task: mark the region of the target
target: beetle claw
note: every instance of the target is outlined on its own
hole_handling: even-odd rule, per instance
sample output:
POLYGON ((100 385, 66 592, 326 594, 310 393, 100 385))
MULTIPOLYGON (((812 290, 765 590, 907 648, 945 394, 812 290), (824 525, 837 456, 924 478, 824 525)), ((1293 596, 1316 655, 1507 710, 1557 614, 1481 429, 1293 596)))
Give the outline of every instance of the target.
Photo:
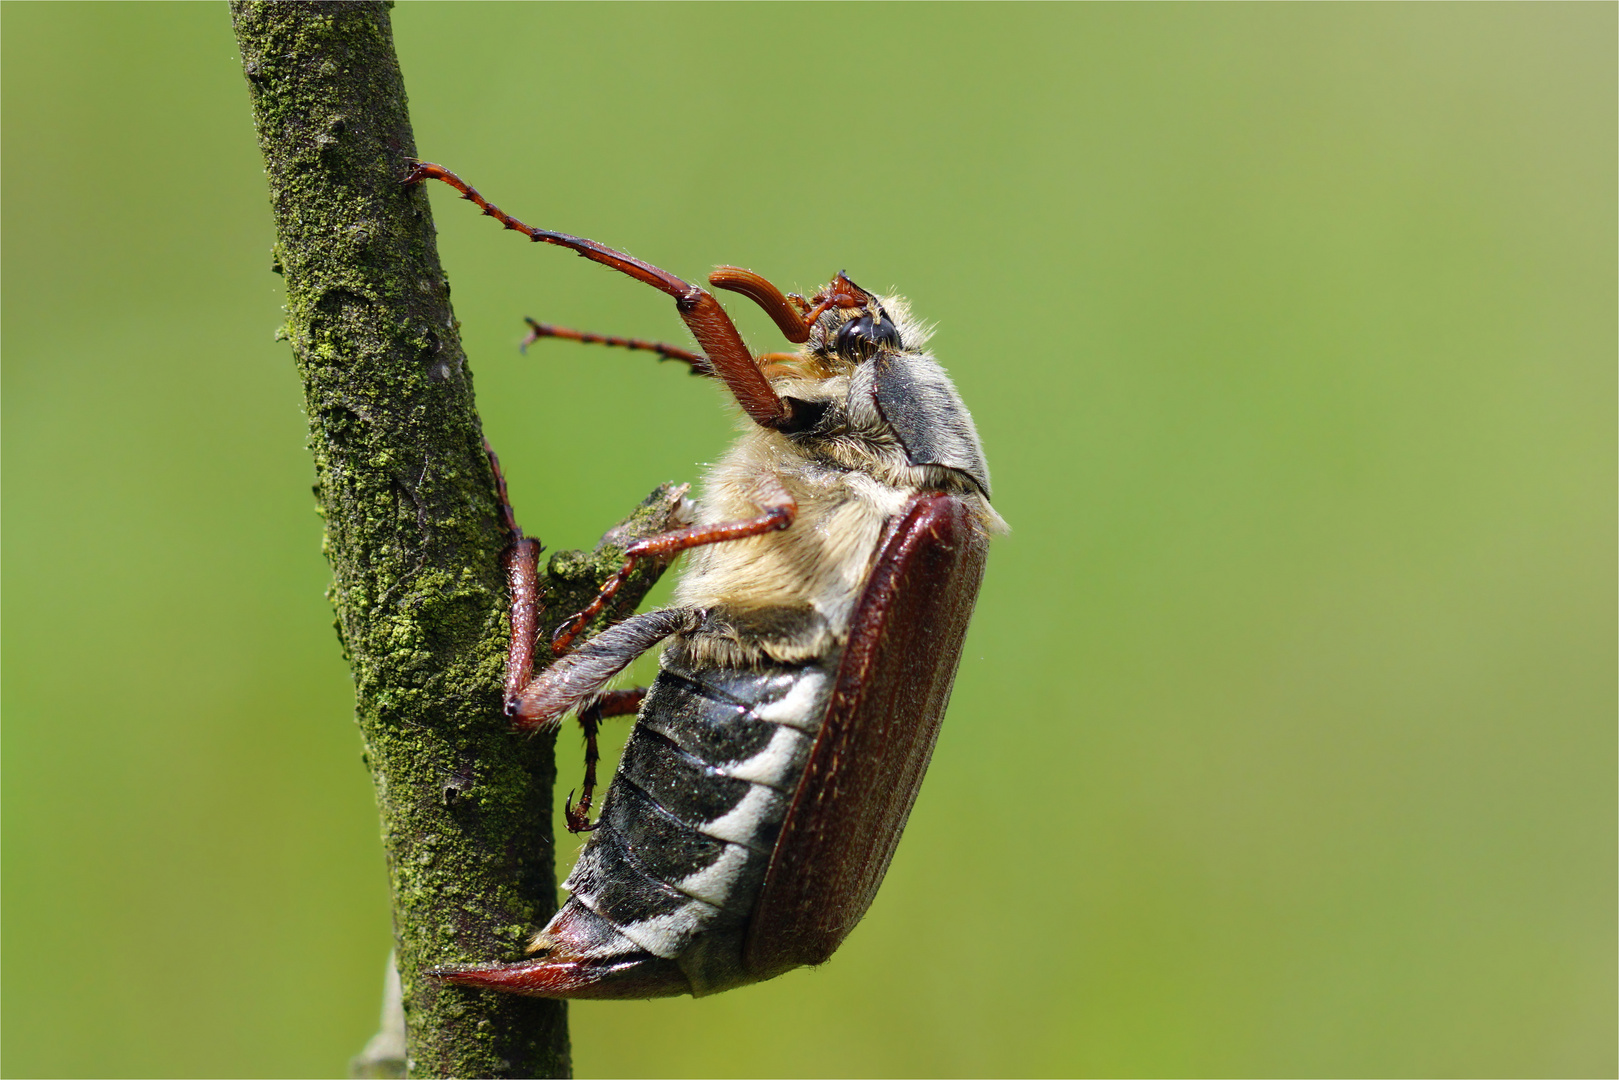
POLYGON ((565 803, 564 819, 567 830, 574 834, 594 831, 597 827, 597 823, 593 823, 589 819, 590 800, 587 795, 576 808, 573 802, 574 791, 570 791, 565 803))

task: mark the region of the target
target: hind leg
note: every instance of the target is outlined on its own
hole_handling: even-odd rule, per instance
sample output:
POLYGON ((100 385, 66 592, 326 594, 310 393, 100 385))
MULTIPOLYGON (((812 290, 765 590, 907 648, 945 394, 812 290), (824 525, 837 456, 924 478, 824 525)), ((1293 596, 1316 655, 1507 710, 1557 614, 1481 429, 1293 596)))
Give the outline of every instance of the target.
POLYGON ((588 820, 597 781, 596 769, 600 758, 597 742, 599 721, 604 718, 636 714, 648 691, 644 686, 628 690, 608 691, 580 710, 579 719, 586 743, 584 780, 580 792, 580 801, 577 806, 573 805, 571 792, 565 804, 564 817, 566 827, 570 833, 594 831, 595 825, 588 820))

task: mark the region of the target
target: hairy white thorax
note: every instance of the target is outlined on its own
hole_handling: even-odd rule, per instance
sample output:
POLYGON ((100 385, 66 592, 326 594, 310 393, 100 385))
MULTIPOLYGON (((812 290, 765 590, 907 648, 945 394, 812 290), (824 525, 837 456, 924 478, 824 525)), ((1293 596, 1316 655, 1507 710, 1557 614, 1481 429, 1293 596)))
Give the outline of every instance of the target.
POLYGON ((810 607, 840 636, 861 590, 885 525, 899 514, 920 485, 900 486, 805 455, 783 435, 757 429, 746 434, 708 474, 699 503, 699 525, 748 518, 760 513, 760 493, 772 481, 797 502, 797 517, 790 529, 694 550, 675 594, 679 605, 734 610, 810 607))

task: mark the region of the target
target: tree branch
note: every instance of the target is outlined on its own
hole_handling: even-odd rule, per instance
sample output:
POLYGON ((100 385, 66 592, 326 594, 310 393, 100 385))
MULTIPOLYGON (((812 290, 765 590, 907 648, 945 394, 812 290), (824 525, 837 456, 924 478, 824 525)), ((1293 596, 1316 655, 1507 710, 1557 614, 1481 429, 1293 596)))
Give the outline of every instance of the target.
POLYGON ((357 714, 376 788, 391 881, 410 1074, 428 1076, 562 1076, 570 1065, 565 1010, 561 1004, 444 989, 416 973, 448 957, 511 955, 554 904, 554 851, 549 826, 553 775, 551 738, 515 739, 500 710, 501 659, 505 645, 502 536, 467 369, 436 250, 426 195, 399 182, 415 149, 386 6, 381 3, 238 3, 231 8, 266 164, 288 299, 288 332, 303 380, 338 630, 355 675, 357 714))
MULTIPOLYGON (((356 680, 356 712, 377 794, 390 877, 410 1076, 566 1076, 570 1063, 565 1004, 443 986, 418 974, 435 963, 517 958, 528 935, 555 911, 554 845, 551 833, 554 735, 517 738, 501 713, 502 666, 508 639, 506 594, 499 559, 505 543, 468 369, 451 310, 425 193, 399 185, 415 149, 385 3, 234 2, 231 11, 251 96, 278 231, 277 262, 286 282, 289 337, 304 386, 337 628, 356 680)), ((552 561, 550 618, 614 570, 623 542, 664 528, 677 500, 662 490, 592 557, 571 553, 552 561)), ((640 577, 631 604, 655 581, 656 572, 640 577)))

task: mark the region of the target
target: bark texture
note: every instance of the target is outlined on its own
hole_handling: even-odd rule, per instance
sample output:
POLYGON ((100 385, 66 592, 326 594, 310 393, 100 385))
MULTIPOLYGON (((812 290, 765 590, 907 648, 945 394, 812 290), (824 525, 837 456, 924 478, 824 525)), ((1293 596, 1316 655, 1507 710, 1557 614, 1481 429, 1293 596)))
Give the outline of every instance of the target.
MULTIPOLYGON (((415 151, 386 3, 237 3, 232 13, 262 148, 278 235, 276 268, 286 277, 288 335, 304 385, 337 630, 354 672, 358 721, 376 790, 391 882, 409 1076, 566 1076, 570 1066, 565 1004, 443 986, 418 974, 432 964, 518 958, 528 936, 556 907, 552 835, 553 737, 517 738, 502 715, 500 695, 509 624, 500 556, 505 543, 468 371, 437 252, 426 193, 399 184, 415 151)), ((617 551, 611 546, 553 561, 552 615, 615 567, 617 551)), ((670 499, 652 499, 614 540, 661 528, 670 499)))

